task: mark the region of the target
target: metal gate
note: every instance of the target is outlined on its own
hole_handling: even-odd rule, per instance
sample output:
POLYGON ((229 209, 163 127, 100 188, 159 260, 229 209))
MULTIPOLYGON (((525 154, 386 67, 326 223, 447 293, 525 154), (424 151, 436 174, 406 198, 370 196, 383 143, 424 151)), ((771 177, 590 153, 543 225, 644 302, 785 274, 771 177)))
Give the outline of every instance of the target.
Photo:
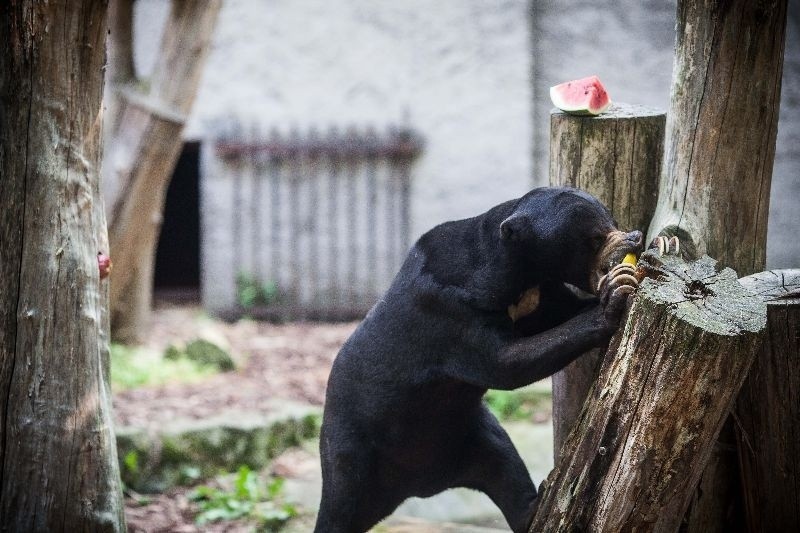
MULTIPOLYGON (((229 218, 231 265, 236 297, 230 313, 272 319, 346 319, 362 316, 387 287, 402 262, 410 243, 410 193, 412 164, 423 148, 420 136, 408 128, 389 127, 382 134, 371 128, 361 129, 352 127, 343 131, 333 128, 321 136, 314 128, 303 134, 296 130, 284 136, 275 130, 264 136, 252 128, 247 136, 238 128, 213 141, 213 152, 216 188, 228 186, 229 218)), ((232 282, 228 280, 204 279, 204 283, 232 282)), ((205 193, 216 194, 211 186, 205 193)), ((209 202, 219 204, 220 197, 209 202)))

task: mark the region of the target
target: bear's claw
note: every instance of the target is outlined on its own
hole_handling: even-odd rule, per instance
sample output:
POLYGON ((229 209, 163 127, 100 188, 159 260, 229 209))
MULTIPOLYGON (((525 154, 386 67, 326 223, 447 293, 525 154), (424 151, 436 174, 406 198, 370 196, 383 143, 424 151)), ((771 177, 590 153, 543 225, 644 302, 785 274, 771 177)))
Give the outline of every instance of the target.
POLYGON ((597 288, 597 294, 602 294, 606 289, 609 284, 611 284, 616 287, 622 285, 630 285, 634 287, 638 287, 638 281, 635 277, 636 270, 634 266, 627 263, 620 263, 612 268, 609 272, 600 278, 597 288))
POLYGON ((659 255, 673 254, 678 256, 680 253, 680 242, 677 236, 670 237, 664 236, 656 236, 650 245, 650 249, 659 249, 659 255))

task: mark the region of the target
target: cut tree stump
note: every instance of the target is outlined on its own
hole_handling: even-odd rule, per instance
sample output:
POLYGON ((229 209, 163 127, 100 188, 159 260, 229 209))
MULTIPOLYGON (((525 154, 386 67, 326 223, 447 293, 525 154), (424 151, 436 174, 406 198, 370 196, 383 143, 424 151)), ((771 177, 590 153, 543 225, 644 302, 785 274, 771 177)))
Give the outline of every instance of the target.
POLYGON ((675 256, 657 257, 655 250, 644 253, 639 265, 650 264, 656 268, 657 279, 643 279, 624 326, 614 337, 596 382, 556 467, 542 486, 538 507, 529 531, 608 531, 676 531, 718 435, 761 342, 766 322, 766 305, 739 283, 735 272, 727 268, 718 273, 716 261, 706 256, 690 264, 675 256))
POLYGON ((763 345, 752 366, 736 402, 738 448, 744 491, 745 509, 749 532, 793 531, 800 523, 800 269, 768 271, 742 278, 740 282, 749 290, 763 298, 767 306, 767 331, 763 345))
MULTIPOLYGON (((596 117, 570 115, 556 110, 551 112, 550 143, 550 185, 555 186, 568 186, 585 190, 596 197, 609 208, 621 228, 628 231, 636 229, 646 232, 653 214, 658 193, 658 180, 662 158, 666 116, 664 111, 644 106, 616 103, 605 113, 596 117)), ((557 461, 562 446, 579 415, 585 399, 597 376, 605 349, 597 348, 578 358, 552 378, 553 392, 554 455, 557 461)))

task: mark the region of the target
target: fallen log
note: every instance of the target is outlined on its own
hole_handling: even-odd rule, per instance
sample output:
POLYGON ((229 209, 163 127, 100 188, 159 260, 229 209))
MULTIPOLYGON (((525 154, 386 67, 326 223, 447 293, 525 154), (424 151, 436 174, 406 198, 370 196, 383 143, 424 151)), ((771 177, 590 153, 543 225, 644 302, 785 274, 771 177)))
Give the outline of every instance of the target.
POLYGON ((543 485, 530 531, 676 531, 710 454, 715 439, 746 376, 755 353, 759 349, 766 320, 766 305, 741 286, 733 269, 718 270, 716 261, 706 256, 689 263, 676 256, 661 256, 651 249, 640 258, 639 268, 655 278, 644 279, 635 297, 624 327, 613 337, 598 378, 554 469, 543 485))

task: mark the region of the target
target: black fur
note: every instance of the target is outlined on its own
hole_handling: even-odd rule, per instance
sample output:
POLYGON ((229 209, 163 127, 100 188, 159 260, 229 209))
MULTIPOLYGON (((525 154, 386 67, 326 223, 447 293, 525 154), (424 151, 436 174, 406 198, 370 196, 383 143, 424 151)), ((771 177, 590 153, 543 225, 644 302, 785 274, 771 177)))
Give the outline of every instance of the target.
MULTIPOLYGON (((607 341, 619 325, 628 292, 610 290, 588 302, 577 297, 563 283, 591 291, 591 273, 607 237, 617 226, 606 208, 590 195, 573 189, 540 188, 474 218, 445 223, 424 234, 412 249, 391 286, 344 345, 334 363, 328 385, 321 439, 323 492, 316 532, 354 532, 367 530, 411 496, 427 497, 451 487, 467 487, 486 492, 499 507, 514 531, 525 531, 537 491, 509 437, 481 401, 487 389, 513 389, 549 376, 586 351, 607 341), (536 311, 514 324, 507 311, 527 288, 540 286, 540 303, 536 311)), ((631 232, 617 255, 641 249, 641 232, 631 232)))

